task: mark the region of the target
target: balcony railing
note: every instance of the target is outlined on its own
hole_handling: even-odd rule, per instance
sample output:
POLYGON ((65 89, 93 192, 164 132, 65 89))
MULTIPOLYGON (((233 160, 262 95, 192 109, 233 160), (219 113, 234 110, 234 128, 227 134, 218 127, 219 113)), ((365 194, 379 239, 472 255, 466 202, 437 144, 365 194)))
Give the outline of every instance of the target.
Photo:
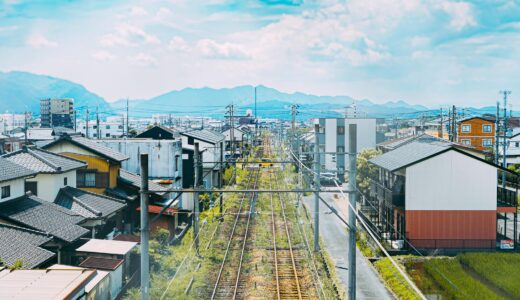
POLYGON ((505 189, 501 187, 497 187, 497 206, 500 207, 516 207, 518 202, 517 193, 516 191, 505 188, 507 189, 505 189))
POLYGON ((381 201, 385 201, 392 204, 396 206, 404 206, 405 201, 405 197, 404 193, 398 193, 387 187, 376 179, 371 179, 370 194, 371 196, 375 197, 381 201))

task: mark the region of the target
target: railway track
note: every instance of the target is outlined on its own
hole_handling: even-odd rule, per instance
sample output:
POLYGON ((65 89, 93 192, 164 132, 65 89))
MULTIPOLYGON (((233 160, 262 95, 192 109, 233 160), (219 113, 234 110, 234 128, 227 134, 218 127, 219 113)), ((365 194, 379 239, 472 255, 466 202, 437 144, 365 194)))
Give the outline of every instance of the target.
MULTIPOLYGON (((246 283, 242 275, 242 269, 247 242, 248 240, 253 204, 257 195, 254 193, 244 193, 241 199, 226 248, 212 293, 211 299, 240 299, 244 298, 245 286, 246 283), (248 199, 248 204, 244 205, 246 198, 248 199), (235 259, 231 259, 232 256, 236 256, 235 259)), ((257 188, 260 172, 258 169, 251 169, 249 171, 249 176, 246 188, 252 184, 251 189, 257 188)))

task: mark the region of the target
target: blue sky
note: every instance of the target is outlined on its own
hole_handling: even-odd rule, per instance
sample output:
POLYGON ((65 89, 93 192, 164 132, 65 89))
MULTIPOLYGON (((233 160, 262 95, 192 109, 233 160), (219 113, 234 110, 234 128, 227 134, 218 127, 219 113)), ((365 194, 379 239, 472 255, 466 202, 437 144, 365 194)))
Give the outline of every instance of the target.
POLYGON ((171 90, 187 87, 228 87, 245 84, 264 84, 287 92, 298 91, 326 95, 342 94, 378 102, 400 100, 431 106, 446 104, 473 106, 493 105, 498 98, 498 91, 505 88, 513 90, 512 100, 514 104, 516 92, 520 97, 520 0, 490 0, 468 1, 442 0, 353 0, 349 1, 273 0, 190 0, 148 1, 0 0, 0 71, 20 70, 55 76, 78 82, 110 101, 122 98, 149 98, 171 90))

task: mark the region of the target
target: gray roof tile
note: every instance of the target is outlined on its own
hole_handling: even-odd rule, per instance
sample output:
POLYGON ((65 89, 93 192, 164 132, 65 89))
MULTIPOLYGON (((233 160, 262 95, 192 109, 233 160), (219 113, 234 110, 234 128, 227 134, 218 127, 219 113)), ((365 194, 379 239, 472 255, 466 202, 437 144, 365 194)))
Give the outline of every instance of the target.
POLYGON ((49 149, 54 145, 62 142, 67 141, 77 146, 90 151, 98 155, 106 158, 112 160, 120 162, 129 159, 128 156, 103 145, 93 140, 82 137, 63 135, 59 139, 52 142, 41 147, 45 149, 49 149))
POLYGON ((0 158, 0 182, 17 179, 19 178, 28 177, 37 173, 33 171, 23 167, 4 158, 0 158))
POLYGON ((65 187, 60 190, 54 202, 54 203, 71 210, 86 218, 95 218, 108 216, 124 208, 126 205, 124 201, 110 197, 93 193, 70 187, 65 187))
POLYGON ((24 196, 0 203, 0 217, 4 218, 30 228, 50 234, 59 239, 69 242, 73 242, 89 232, 88 230, 78 225, 76 225, 85 220, 84 218, 69 210, 53 203, 44 200, 32 195, 24 195, 24 196))
MULTIPOLYGON (((139 189, 141 188, 141 176, 130 172, 126 170, 122 169, 120 169, 120 177, 121 179, 139 189)), ((149 190, 154 191, 156 191, 156 194, 162 195, 166 193, 169 189, 152 181, 149 181, 149 190)))
POLYGON ((86 166, 86 163, 75 159, 36 148, 25 148, 18 151, 6 154, 3 157, 12 162, 39 173, 62 173, 81 168, 86 166))
POLYGON ((56 255, 52 252, 39 247, 49 241, 53 238, 42 232, 6 224, 0 224, 0 257, 6 265, 11 265, 19 259, 23 262, 23 268, 28 269, 37 267, 56 255))

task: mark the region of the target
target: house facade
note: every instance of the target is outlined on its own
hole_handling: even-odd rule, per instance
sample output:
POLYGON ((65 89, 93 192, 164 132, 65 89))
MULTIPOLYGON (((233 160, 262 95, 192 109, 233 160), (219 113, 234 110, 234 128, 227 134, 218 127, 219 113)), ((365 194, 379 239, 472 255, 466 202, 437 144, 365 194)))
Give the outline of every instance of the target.
POLYGON ((495 249, 499 240, 512 239, 516 245, 517 233, 501 235, 497 227, 497 216, 512 216, 516 221, 516 190, 504 190, 497 184, 497 170, 505 171, 499 167, 446 143, 416 141, 369 160, 378 170, 377 178, 372 178, 370 193, 364 197, 362 207, 363 216, 369 221, 382 240, 390 241, 395 248, 412 247, 422 249, 495 249))
POLYGON ((491 151, 491 150, 495 144, 495 120, 491 118, 477 117, 473 117, 471 118, 465 119, 459 122, 457 129, 457 142, 465 146, 472 147, 478 150, 483 151, 491 151))

